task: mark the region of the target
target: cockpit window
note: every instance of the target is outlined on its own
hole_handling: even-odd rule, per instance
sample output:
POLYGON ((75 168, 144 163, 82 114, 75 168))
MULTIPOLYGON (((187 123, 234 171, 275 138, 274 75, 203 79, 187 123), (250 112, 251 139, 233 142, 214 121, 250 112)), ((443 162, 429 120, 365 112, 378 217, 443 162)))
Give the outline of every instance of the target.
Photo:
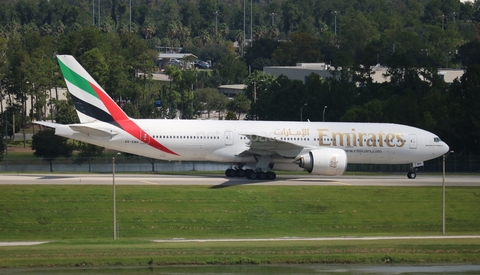
POLYGON ((435 137, 434 140, 434 142, 441 142, 441 139, 437 137, 435 137))

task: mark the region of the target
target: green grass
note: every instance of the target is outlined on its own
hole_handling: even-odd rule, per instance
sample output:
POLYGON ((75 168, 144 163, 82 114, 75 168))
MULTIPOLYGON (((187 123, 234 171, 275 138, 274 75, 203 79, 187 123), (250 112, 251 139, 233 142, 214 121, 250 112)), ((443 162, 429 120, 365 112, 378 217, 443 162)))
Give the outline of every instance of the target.
POLYGON ((259 264, 301 264, 305 263, 354 264, 383 264, 387 262, 397 264, 414 263, 418 264, 433 263, 480 263, 480 239, 474 239, 464 240, 454 239, 444 240, 399 240, 377 241, 299 241, 277 242, 239 242, 217 243, 156 243, 141 241, 102 241, 94 242, 90 240, 64 241, 28 247, 0 247, 0 267, 5 268, 36 267, 84 267, 117 266, 182 265, 206 265, 259 264))
MULTIPOLYGON (((222 238, 306 236, 379 235, 416 235, 441 233, 441 187, 354 187, 296 186, 237 186, 215 189, 203 186, 117 186, 117 219, 120 225, 120 235, 124 238, 222 238)), ((112 231, 112 191, 110 186, 23 186, 3 185, 0 200, 0 240, 46 240, 108 238, 112 231)), ((447 191, 447 229, 450 234, 478 234, 480 226, 480 206, 480 190, 475 187, 449 187, 447 191)))
MULTIPOLYGON (((480 263, 480 239, 352 241, 317 241, 196 243, 150 243, 154 239, 187 238, 244 238, 353 236, 440 235, 442 223, 441 188, 435 187, 273 186, 236 186, 218 189, 200 186, 117 186, 117 219, 120 225, 119 240, 112 241, 112 186, 1 185, 0 202, 0 241, 52 240, 49 244, 26 247, 0 247, 0 267, 59 266, 110 266, 114 265, 137 266, 175 264, 243 264, 276 263, 383 263, 387 259, 395 263, 480 263)), ((447 191, 446 230, 448 234, 478 234, 480 229, 480 190, 476 187, 449 187, 447 191)))

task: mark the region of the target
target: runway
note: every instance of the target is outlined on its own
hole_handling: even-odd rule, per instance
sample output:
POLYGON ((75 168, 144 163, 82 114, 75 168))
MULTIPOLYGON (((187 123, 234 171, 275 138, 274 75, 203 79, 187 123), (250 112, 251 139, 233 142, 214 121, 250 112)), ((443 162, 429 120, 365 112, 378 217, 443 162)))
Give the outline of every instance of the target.
MULTIPOLYGON (((405 175, 377 176, 354 176, 326 177, 311 175, 278 175, 276 180, 272 181, 250 180, 243 178, 229 178, 219 175, 163 175, 141 174, 115 174, 115 185, 179 185, 177 186, 200 185, 211 186, 215 188, 244 185, 299 186, 442 186, 442 175, 418 175, 416 179, 408 179, 405 175)), ((21 184, 46 185, 110 185, 114 182, 112 174, 0 174, 0 185, 10 184, 17 185, 21 184)), ((455 175, 446 177, 445 182, 445 186, 480 186, 480 176, 461 176, 455 175)))

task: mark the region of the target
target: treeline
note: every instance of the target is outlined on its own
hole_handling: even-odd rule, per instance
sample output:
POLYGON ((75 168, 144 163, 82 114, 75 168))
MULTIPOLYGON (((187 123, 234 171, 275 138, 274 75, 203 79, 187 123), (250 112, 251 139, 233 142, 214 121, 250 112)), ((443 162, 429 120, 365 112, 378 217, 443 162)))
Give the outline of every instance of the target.
POLYGON ((311 59, 344 66, 352 63, 370 64, 380 63, 385 65, 408 60, 412 65, 438 67, 445 66, 459 67, 470 61, 456 55, 460 46, 479 37, 480 7, 479 1, 462 3, 458 0, 393 1, 387 0, 364 1, 360 0, 253 0, 249 1, 235 0, 218 1, 214 0, 12 0, 5 0, 0 3, 0 36, 6 36, 27 30, 38 31, 42 36, 47 35, 57 36, 87 26, 94 26, 103 32, 133 33, 148 41, 150 46, 178 47, 191 48, 197 55, 205 45, 221 41, 238 41, 242 53, 245 39, 272 38, 276 40, 286 40, 291 33, 300 32, 309 34, 316 39, 316 47, 320 54, 310 56, 306 52, 303 60, 293 60, 278 58, 269 61, 284 65, 294 62, 305 62, 311 59))
POLYGON ((223 117, 236 118, 242 113, 248 113, 247 119, 300 120, 301 107, 304 119, 321 121, 326 105, 325 121, 362 121, 403 123, 435 132, 458 152, 479 154, 480 116, 479 112, 480 60, 480 4, 450 0, 421 1, 279 0, 262 1, 168 0, 131 0, 115 0, 77 1, 53 0, 6 0, 0 2, 0 59, 1 97, 7 100, 7 106, 1 105, 3 134, 11 135, 14 116, 17 131, 24 128, 31 120, 52 119, 64 123, 73 123, 76 118, 72 106, 56 100, 57 96, 50 90, 64 86, 54 54, 73 54, 131 117, 174 117, 179 109, 183 118, 195 118, 202 110, 223 112, 228 102, 210 90, 221 84, 247 83, 247 97, 239 97, 227 105, 231 112, 223 117), (157 47, 180 47, 204 60, 211 60, 215 65, 211 71, 169 67, 167 73, 172 81, 165 85, 151 79, 151 73, 156 71, 157 47), (332 79, 322 79, 314 74, 305 83, 263 75, 259 70, 268 65, 293 65, 299 62, 324 62, 340 69, 332 79), (436 71, 440 67, 466 69, 464 76, 450 85, 445 84, 436 71), (372 81, 370 67, 376 64, 388 65, 391 82, 379 84, 372 81), (27 98, 34 107, 31 113, 26 113, 27 98))

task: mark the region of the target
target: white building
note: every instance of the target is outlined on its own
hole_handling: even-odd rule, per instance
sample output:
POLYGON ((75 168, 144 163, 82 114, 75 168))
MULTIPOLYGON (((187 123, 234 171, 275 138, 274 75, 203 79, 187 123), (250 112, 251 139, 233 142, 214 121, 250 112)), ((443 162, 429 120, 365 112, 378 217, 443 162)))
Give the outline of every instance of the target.
MULTIPOLYGON (((324 78, 328 78, 332 77, 331 71, 335 70, 335 68, 324 63, 298 63, 297 66, 268 66, 263 69, 264 73, 273 75, 277 77, 283 75, 292 80, 299 80, 305 83, 308 76, 313 73, 317 74, 324 78)), ((452 83, 457 77, 458 79, 464 74, 464 70, 460 69, 449 69, 439 68, 438 72, 443 78, 446 83, 452 83)), ((373 73, 372 76, 373 82, 378 83, 387 82, 391 79, 386 75, 388 67, 377 65, 372 68, 373 73)))

